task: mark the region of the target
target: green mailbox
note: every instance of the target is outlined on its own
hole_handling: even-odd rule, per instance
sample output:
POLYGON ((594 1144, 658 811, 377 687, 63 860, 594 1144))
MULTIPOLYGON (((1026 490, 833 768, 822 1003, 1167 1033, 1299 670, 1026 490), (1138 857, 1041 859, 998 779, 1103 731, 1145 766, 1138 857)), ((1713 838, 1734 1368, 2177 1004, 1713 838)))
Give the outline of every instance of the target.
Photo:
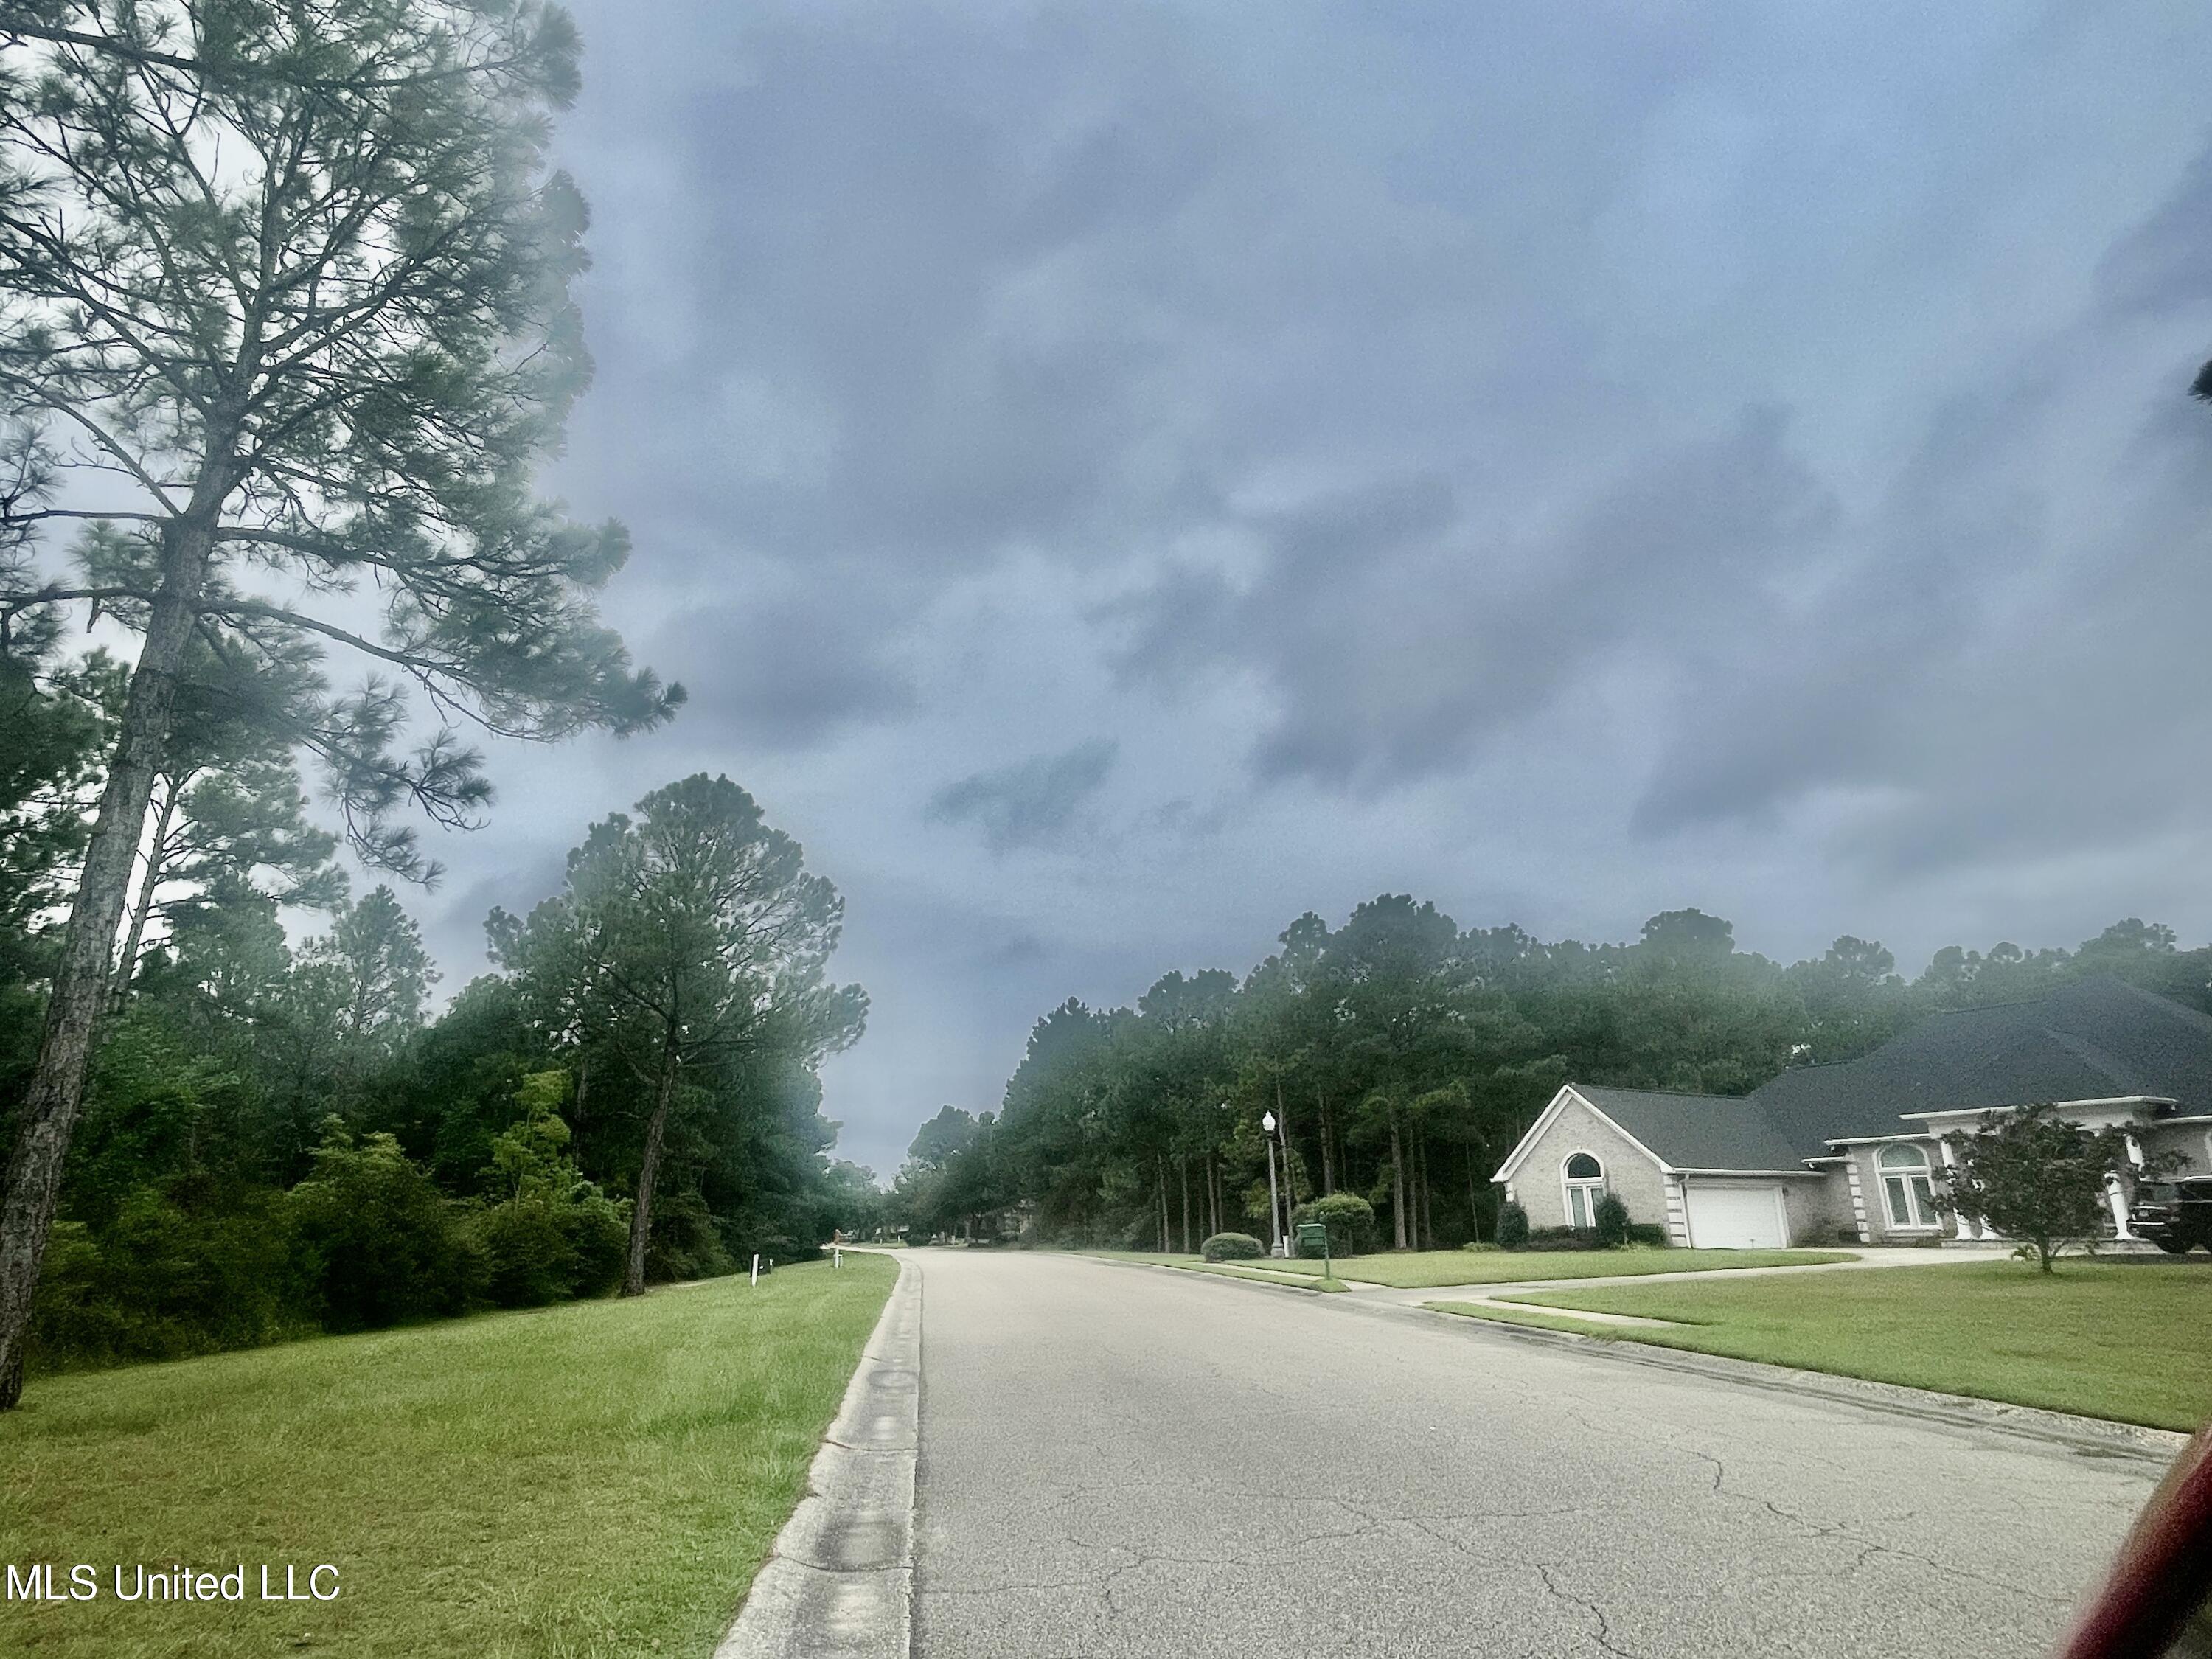
POLYGON ((1318 1258, 1327 1262, 1330 1261, 1329 1243, 1327 1227, 1324 1224, 1310 1222, 1297 1224, 1296 1232, 1299 1255, 1309 1259, 1318 1258))

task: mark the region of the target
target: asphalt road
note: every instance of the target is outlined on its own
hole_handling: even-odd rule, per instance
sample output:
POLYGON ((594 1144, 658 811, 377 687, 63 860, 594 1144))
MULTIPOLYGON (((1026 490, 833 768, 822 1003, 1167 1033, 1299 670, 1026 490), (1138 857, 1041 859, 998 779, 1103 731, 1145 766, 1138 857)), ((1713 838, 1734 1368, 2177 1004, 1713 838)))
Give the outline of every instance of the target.
POLYGON ((927 1659, 981 1656, 1422 1655, 1726 1656, 1935 1654, 1951 1659, 2042 1654, 2156 1480, 2148 1463, 1528 1343, 1471 1325, 1422 1328, 1335 1310, 1321 1299, 1060 1255, 917 1251, 922 1279, 923 1361, 914 1649, 927 1659))

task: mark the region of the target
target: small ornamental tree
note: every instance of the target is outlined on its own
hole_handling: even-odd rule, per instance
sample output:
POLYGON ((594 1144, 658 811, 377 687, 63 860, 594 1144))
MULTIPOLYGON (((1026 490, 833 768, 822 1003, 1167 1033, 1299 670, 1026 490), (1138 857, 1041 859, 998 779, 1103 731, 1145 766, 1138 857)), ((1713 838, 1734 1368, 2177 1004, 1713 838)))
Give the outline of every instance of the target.
POLYGON ((1501 1206, 1496 1230, 1496 1243, 1501 1249, 1511 1249, 1526 1246, 1529 1238, 1529 1222, 1525 1208, 1516 1202, 1508 1201, 1501 1206))
POLYGON ((2089 1238, 2107 1218, 2106 1178, 2130 1164, 2124 1134, 2116 1129, 2091 1130, 2058 1117, 2052 1104, 2045 1103, 1990 1116, 1979 1131, 1958 1131, 1942 1138, 1955 1158, 1945 1190, 1936 1196, 1938 1208, 1948 1215, 1963 1214, 2023 1243, 2022 1255, 2031 1254, 2045 1273, 2066 1242, 2089 1238))
POLYGON ((1595 1241, 1600 1248, 1611 1249, 1624 1247, 1629 1241, 1629 1215, 1625 1205, 1616 1195, 1607 1192, 1598 1197, 1594 1213, 1595 1241))

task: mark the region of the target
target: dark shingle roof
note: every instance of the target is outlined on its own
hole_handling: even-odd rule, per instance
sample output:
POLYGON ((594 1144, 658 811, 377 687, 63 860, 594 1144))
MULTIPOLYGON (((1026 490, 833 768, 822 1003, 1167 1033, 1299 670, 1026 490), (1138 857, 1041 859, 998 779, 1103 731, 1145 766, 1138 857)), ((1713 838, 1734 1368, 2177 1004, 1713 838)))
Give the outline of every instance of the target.
POLYGON ((1575 1091, 1670 1166, 1678 1169, 1797 1170, 1801 1155, 1774 1131, 1749 1098, 1626 1090, 1576 1084, 1575 1091))
POLYGON ((2171 1097, 2183 1112, 2212 1111, 2212 1017, 2106 975, 2070 982, 2039 999, 1936 1014, 1856 1061, 1790 1069, 1741 1099, 1574 1086, 1668 1164, 1677 1168, 1790 1169, 1829 1151, 1828 1140, 1910 1133, 1922 1126, 1901 1121, 1900 1114, 2133 1096, 2171 1097))

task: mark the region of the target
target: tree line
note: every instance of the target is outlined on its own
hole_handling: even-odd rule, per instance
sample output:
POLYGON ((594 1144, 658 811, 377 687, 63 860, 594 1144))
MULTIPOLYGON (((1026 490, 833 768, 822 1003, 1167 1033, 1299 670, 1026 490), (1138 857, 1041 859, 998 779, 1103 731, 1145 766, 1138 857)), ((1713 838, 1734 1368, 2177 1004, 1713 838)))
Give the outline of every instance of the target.
POLYGON ((32 1348, 47 1363, 161 1355, 703 1273, 826 1232, 863 1174, 827 1163, 815 1063, 860 1032, 865 1000, 825 975, 842 920, 836 894, 727 779, 688 778, 589 828, 558 892, 524 916, 490 919, 499 969, 426 1018, 433 969, 393 885, 351 897, 334 855, 404 886, 437 879, 416 824, 475 828, 493 797, 474 732, 532 741, 653 730, 683 703, 600 620, 598 596, 630 551, 620 523, 579 523, 538 489, 591 369, 571 286, 586 265, 585 203, 550 158, 553 124, 579 90, 574 25, 544 0, 74 0, 0 8, 0 1410, 16 1404, 32 1348), (330 807, 327 827, 307 812, 307 767, 330 807), (325 920, 296 942, 284 910, 325 920))
MULTIPOLYGON (((434 970, 417 924, 390 884, 353 896, 331 835, 313 826, 294 762, 245 728, 185 722, 139 856, 30 1327, 32 1361, 47 1366, 168 1357, 495 1306, 526 1306, 732 1269, 755 1252, 788 1258, 867 1215, 873 1177, 828 1158, 836 1128, 820 1114, 819 1060, 860 1035, 866 1000, 826 974, 842 921, 840 898, 738 784, 703 774, 678 781, 591 826, 569 857, 562 887, 520 917, 495 909, 486 925, 497 971, 473 981, 434 1018, 434 970), (287 906, 321 916, 296 943, 283 923, 287 906)), ((60 934, 55 918, 82 861, 101 759, 119 718, 119 675, 104 658, 30 657, 19 643, 6 662, 0 717, 40 761, 0 780, 0 1113, 20 1120, 60 934)))
POLYGON ((1821 957, 1786 964, 1736 948, 1731 923, 1691 908, 1653 915, 1631 945, 1539 940, 1514 926, 1463 930, 1431 903, 1389 894, 1362 905, 1335 928, 1308 912, 1280 934, 1279 949, 1247 973, 1169 971, 1129 1007, 1096 1010, 1072 998, 1039 1018, 995 1114, 945 1106, 915 1137, 882 1218, 921 1237, 949 1232, 994 1239, 1017 1227, 1034 1242, 1188 1251, 1215 1232, 1268 1231, 1266 1114, 1275 1116, 1288 1202, 1349 1192, 1371 1203, 1387 1242, 1397 1249, 1448 1247, 1493 1238, 1498 1216, 1489 1176, 1564 1081, 1719 1094, 1746 1093, 1792 1064, 1850 1060, 1929 1012, 2036 996, 2065 978, 2106 972, 2212 1012, 2212 947, 2181 951, 2171 928, 2129 918, 2073 950, 1945 947, 1910 981, 1880 944, 1839 937, 1821 957))

